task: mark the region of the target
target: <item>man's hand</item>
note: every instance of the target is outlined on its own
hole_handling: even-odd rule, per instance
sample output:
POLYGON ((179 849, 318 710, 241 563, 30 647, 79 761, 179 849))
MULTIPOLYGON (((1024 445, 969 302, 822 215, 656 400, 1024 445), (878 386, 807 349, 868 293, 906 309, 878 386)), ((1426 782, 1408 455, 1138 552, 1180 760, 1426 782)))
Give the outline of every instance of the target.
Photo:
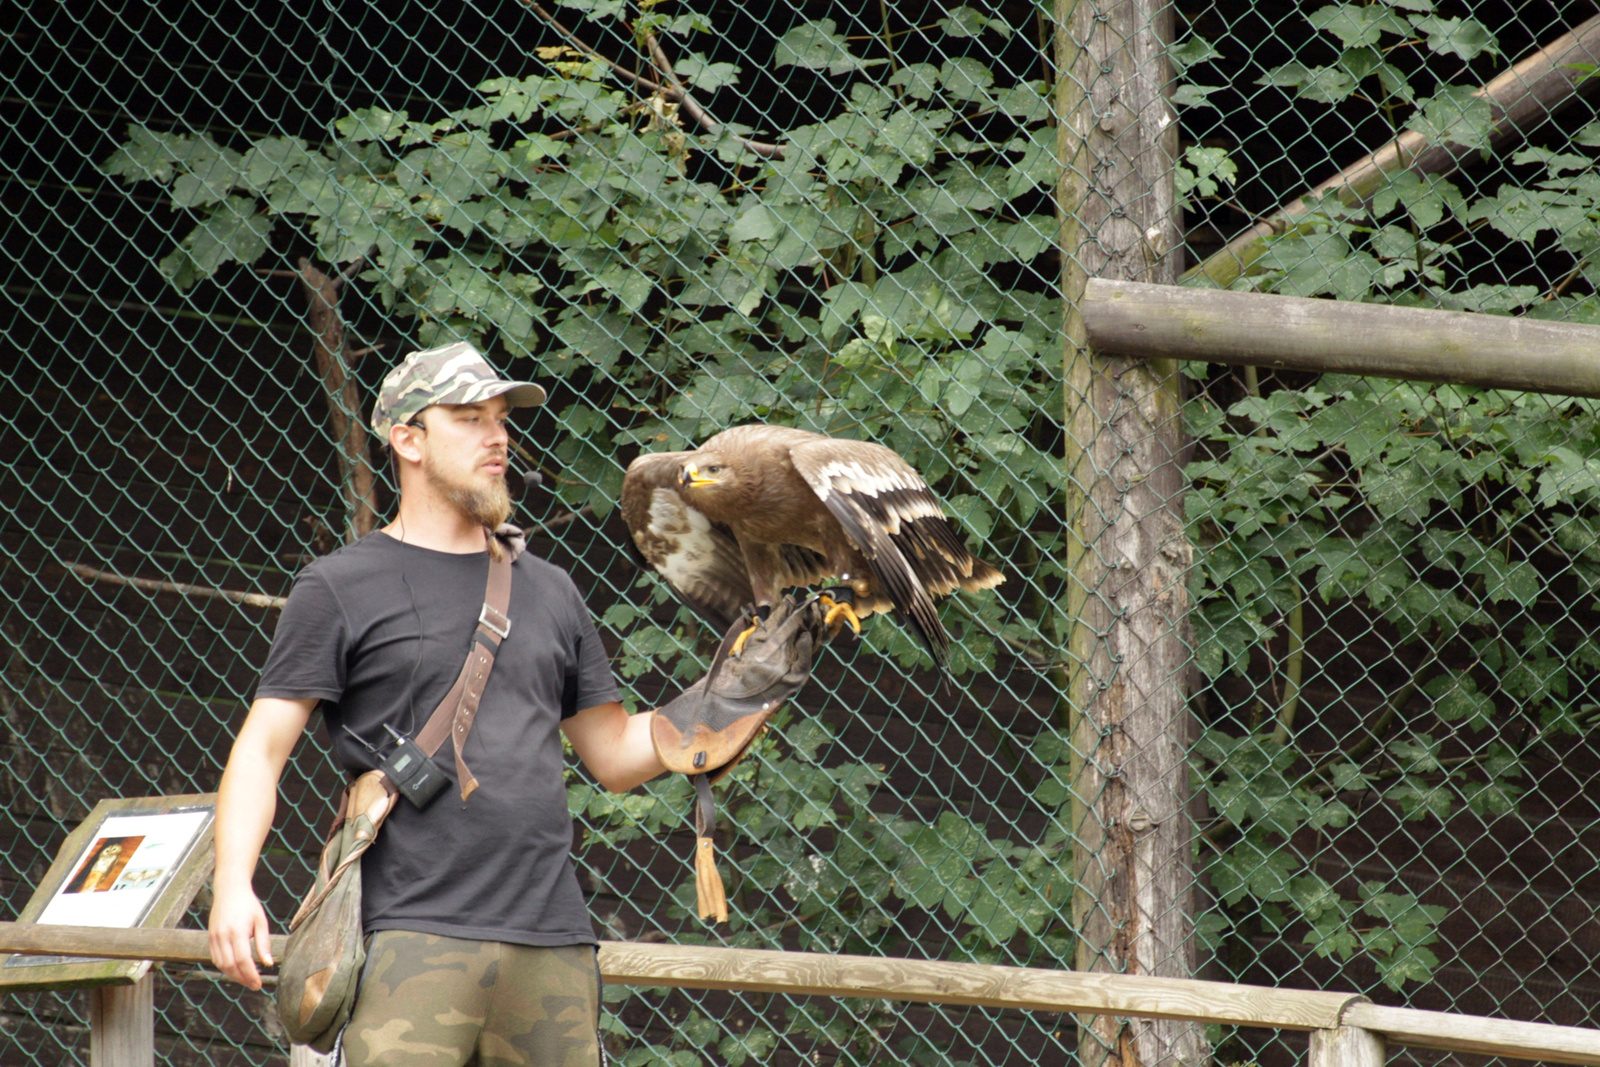
POLYGON ((254 990, 263 986, 252 952, 252 942, 262 963, 271 966, 274 962, 271 953, 268 922, 264 909, 251 889, 242 887, 229 891, 217 892, 209 916, 209 945, 212 961, 228 978, 254 990))
POLYGON ((722 643, 707 675, 655 712, 652 724, 652 741, 663 766, 676 773, 705 774, 714 781, 737 763, 764 729, 767 720, 808 682, 816 649, 825 639, 824 611, 816 596, 800 601, 790 594, 775 604, 767 619, 752 629, 737 657, 729 653, 741 627, 737 622, 722 643))
POLYGON ((278 780, 285 762, 306 725, 317 701, 313 699, 257 698, 236 739, 219 786, 214 836, 216 851, 213 903, 209 919, 211 958, 227 977, 254 990, 262 986, 251 951, 252 940, 258 945, 261 961, 272 964, 266 915, 251 886, 251 877, 274 815, 278 780))

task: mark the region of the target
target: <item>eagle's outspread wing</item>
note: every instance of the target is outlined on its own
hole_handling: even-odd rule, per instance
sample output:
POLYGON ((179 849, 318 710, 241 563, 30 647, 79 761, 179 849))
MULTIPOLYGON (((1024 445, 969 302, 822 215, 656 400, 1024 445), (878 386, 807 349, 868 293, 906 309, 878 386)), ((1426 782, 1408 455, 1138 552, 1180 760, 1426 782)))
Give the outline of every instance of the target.
POLYGON ((1004 575, 969 553, 960 535, 919 473, 894 451, 874 443, 820 436, 790 449, 792 463, 867 560, 879 593, 887 596, 911 624, 939 663, 946 661, 951 641, 938 616, 933 599, 963 588, 974 591, 999 585, 1004 575))

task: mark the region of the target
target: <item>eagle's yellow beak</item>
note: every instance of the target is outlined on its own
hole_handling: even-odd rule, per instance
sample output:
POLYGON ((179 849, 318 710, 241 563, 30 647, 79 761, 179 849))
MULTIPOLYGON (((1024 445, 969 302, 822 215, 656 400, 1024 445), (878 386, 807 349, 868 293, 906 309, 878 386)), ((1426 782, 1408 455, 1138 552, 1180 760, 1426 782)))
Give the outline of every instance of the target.
POLYGON ((690 464, 685 466, 680 477, 680 485, 684 488, 701 488, 717 484, 716 479, 704 477, 699 473, 697 466, 690 464))

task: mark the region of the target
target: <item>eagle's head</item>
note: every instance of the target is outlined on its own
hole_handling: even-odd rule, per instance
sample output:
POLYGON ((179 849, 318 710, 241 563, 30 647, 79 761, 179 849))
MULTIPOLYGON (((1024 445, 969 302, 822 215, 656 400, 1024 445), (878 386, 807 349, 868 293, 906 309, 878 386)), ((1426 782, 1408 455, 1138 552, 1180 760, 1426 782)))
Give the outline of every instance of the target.
POLYGON ((701 452, 684 462, 679 471, 679 488, 689 497, 728 499, 736 492, 740 485, 738 470, 726 457, 718 454, 701 452))

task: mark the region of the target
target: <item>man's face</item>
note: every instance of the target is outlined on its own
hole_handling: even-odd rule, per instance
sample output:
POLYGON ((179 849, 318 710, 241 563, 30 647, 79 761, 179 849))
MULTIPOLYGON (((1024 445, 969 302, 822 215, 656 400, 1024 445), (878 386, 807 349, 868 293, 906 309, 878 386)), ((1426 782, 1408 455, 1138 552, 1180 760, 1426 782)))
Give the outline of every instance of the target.
POLYGON ((481 402, 463 405, 438 405, 425 409, 417 418, 426 428, 422 435, 422 468, 431 486, 472 520, 491 529, 508 520, 512 507, 505 480, 509 443, 506 421, 509 408, 501 396, 481 402))

